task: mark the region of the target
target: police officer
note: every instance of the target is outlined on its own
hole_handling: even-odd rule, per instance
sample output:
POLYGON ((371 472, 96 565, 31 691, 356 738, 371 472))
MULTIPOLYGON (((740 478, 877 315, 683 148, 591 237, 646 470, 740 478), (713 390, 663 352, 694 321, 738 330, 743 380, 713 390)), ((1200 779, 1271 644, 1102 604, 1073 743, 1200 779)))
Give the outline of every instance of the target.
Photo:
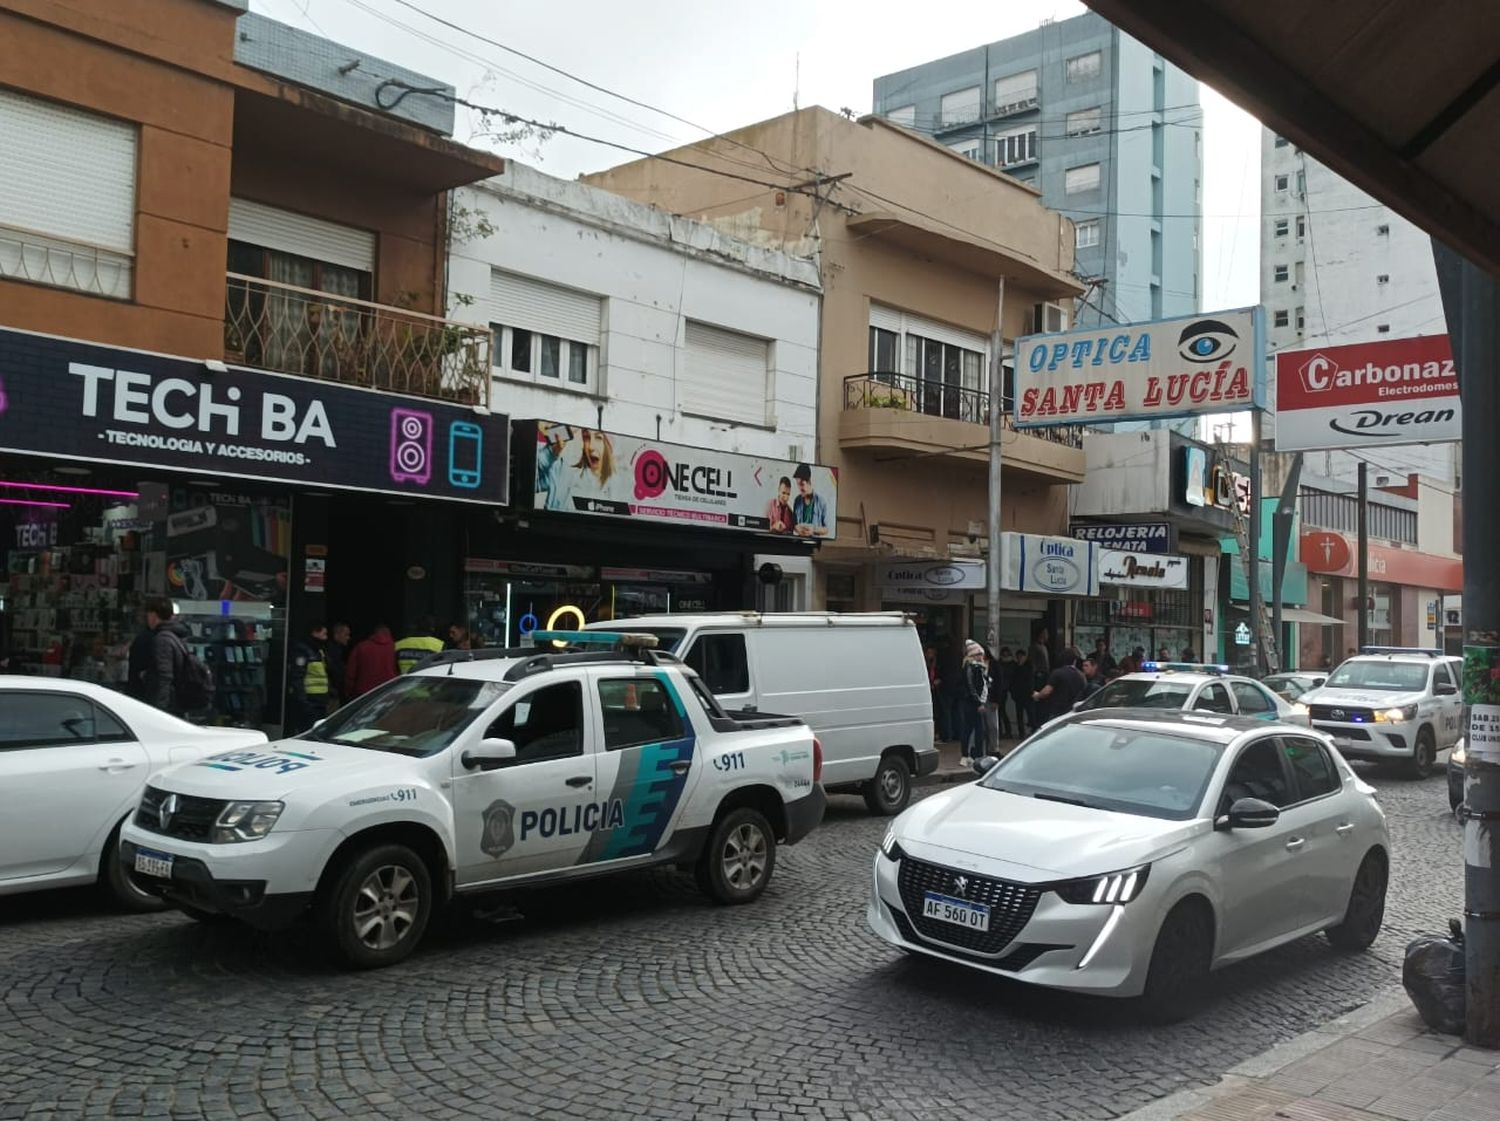
POLYGON ((306 637, 293 643, 289 652, 288 677, 288 695, 285 729, 287 735, 297 735, 308 730, 318 720, 327 714, 331 688, 327 654, 328 629, 321 621, 310 626, 306 637))
POLYGON ((414 632, 395 643, 395 649, 398 671, 403 674, 411 672, 415 667, 432 654, 440 653, 444 647, 443 641, 434 635, 434 624, 430 618, 424 618, 414 632))

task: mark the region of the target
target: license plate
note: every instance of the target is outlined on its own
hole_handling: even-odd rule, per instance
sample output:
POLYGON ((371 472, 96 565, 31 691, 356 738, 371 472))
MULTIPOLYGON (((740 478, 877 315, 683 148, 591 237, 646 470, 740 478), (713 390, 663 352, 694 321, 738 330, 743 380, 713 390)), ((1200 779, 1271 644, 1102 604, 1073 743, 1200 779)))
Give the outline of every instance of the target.
POLYGON ((171 879, 174 857, 170 854, 138 848, 135 855, 134 870, 139 873, 160 878, 171 879))
POLYGON ((983 932, 988 930, 990 918, 989 907, 928 891, 924 898, 924 917, 950 923, 983 932))

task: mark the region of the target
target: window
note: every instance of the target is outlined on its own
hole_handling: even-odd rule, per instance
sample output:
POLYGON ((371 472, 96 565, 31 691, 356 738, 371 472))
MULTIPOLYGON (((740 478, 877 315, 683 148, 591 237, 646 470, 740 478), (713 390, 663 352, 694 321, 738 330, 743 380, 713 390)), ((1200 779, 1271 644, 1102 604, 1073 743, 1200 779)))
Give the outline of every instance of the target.
POLYGON ((1379 324, 1376 328, 1378 334, 1388 334, 1390 331, 1390 324, 1379 324))
POLYGON ((316 741, 335 743, 348 747, 424 758, 444 750, 511 688, 508 684, 453 677, 406 676, 397 678, 339 710, 307 737, 316 741))
POLYGON ((1305 309, 1299 306, 1295 310, 1294 316, 1296 329, 1300 331, 1305 328, 1305 309))
POLYGON ((1306 191, 1306 178, 1305 171, 1299 170, 1296 174, 1296 193, 1298 197, 1305 197, 1306 191))
POLYGON ((1066 169, 1064 177, 1064 190, 1066 194, 1075 194, 1098 189, 1101 178, 1101 167, 1099 162, 1066 169))
POLYGON ((1284 174, 1274 176, 1274 189, 1279 192, 1288 190, 1289 177, 1284 174))
POLYGON ((988 424, 988 396, 983 375, 989 347, 987 338, 921 318, 874 302, 869 308, 871 357, 879 363, 871 371, 890 376, 878 379, 903 389, 908 408, 934 415, 988 424), (893 357, 887 349, 893 339, 897 341, 897 352, 893 357))
POLYGON ((1229 714, 1233 712, 1228 692, 1222 684, 1216 683, 1210 683, 1203 688, 1193 706, 1193 710, 1229 714))
POLYGON ((1296 219, 1296 236, 1299 241, 1304 240, 1306 236, 1306 217, 1298 215, 1296 219))
POLYGON ((1241 714, 1256 715, 1275 711, 1276 707, 1270 696, 1255 685, 1245 682, 1231 682, 1230 687, 1241 714))
POLYGON ((1388 274, 1379 274, 1376 278, 1377 285, 1385 285, 1389 283, 1390 278, 1388 274))
POLYGON ((1289 313, 1284 309, 1274 311, 1273 318, 1273 325, 1276 327, 1287 327, 1289 324, 1289 313))
POLYGON ((696 671, 715 695, 725 696, 749 692, 749 670, 744 636, 739 634, 705 634, 696 641, 684 660, 696 671))
POLYGON ((982 146, 980 138, 969 138, 950 145, 950 149, 967 158, 977 160, 981 159, 981 150, 982 146))
POLYGON ((1305 262, 1300 260, 1294 263, 1293 274, 1294 285, 1300 288, 1305 282, 1305 262))
POLYGON ((605 750, 614 750, 680 740, 685 735, 682 717, 663 683, 655 678, 603 679, 597 684, 603 719, 605 750))
POLYGON ((95 741, 101 743, 133 742, 136 738, 132 732, 118 719, 112 713, 95 704, 94 708, 95 726, 95 741))
POLYGON ((868 366, 870 372, 881 373, 896 373, 900 372, 899 359, 899 335, 896 331, 870 326, 868 366))
POLYGON ((1233 803, 1245 798, 1260 799, 1282 809, 1293 802, 1291 786, 1283 765, 1277 742, 1273 737, 1255 741, 1243 751, 1235 763, 1226 782, 1219 813, 1226 813, 1233 803))
POLYGON ((979 120, 981 107, 981 87, 975 86, 943 95, 940 100, 940 123, 942 127, 950 127, 979 120))
POLYGON ((1034 161, 1037 157, 1037 130, 1032 128, 1005 133, 996 139, 999 162, 1004 166, 1034 161))
POLYGON ((767 404, 770 397, 770 346, 766 340, 695 322, 686 323, 686 358, 680 380, 680 402, 684 411, 707 417, 764 426, 767 419, 767 404))
POLYGON ((1102 53, 1098 50, 1066 59, 1064 69, 1066 82, 1071 84, 1091 80, 1099 77, 1102 71, 1102 53))
POLYGON ((0 750, 130 741, 133 737, 111 715, 95 706, 88 698, 62 692, 7 693, 5 704, 0 707, 0 750))
POLYGON ((80 290, 95 295, 123 299, 131 298, 136 200, 137 132, 135 126, 6 90, 0 90, 0 237, 0 277, 80 290))
POLYGON ((1289 231, 1289 219, 1282 218, 1274 221, 1274 236, 1279 237, 1283 237, 1287 235, 1289 231))
POLYGON ((1075 248, 1080 249, 1095 247, 1100 243, 1100 221, 1096 219, 1078 223, 1075 227, 1075 248))
POLYGON ((543 687, 520 698, 492 724, 485 736, 510 740, 516 744, 517 755, 511 766, 583 755, 583 729, 582 688, 579 682, 571 681, 543 687))
POLYGON ((603 301, 597 296, 495 269, 491 274, 490 317, 493 335, 492 362, 505 376, 581 391, 592 391, 597 384, 603 301))
POLYGON ((1287 264, 1276 264, 1273 268, 1273 280, 1276 282, 1286 282, 1290 276, 1287 264))
POLYGON ((909 128, 915 127, 915 105, 907 105, 889 111, 886 115, 888 120, 899 125, 909 128))
POLYGON ((1441 684, 1456 685, 1449 665, 1445 663, 1440 663, 1434 668, 1433 682, 1434 686, 1441 684))
POLYGON ((1332 793, 1341 788, 1342 782, 1335 765, 1322 744, 1309 738, 1287 737, 1282 741, 1285 754, 1297 783, 1299 801, 1304 801, 1332 793))
POLYGON ((1288 140, 1279 134, 1274 137, 1274 147, 1279 148, 1288 146, 1288 140))
POLYGON ((1087 135, 1101 131, 1103 124, 1102 107, 1096 107, 1070 112, 1065 117, 1065 134, 1070 137, 1087 135))
POLYGON ((1036 106, 1038 101, 1037 71, 1033 69, 997 79, 994 84, 995 111, 998 116, 1022 111, 1036 106))

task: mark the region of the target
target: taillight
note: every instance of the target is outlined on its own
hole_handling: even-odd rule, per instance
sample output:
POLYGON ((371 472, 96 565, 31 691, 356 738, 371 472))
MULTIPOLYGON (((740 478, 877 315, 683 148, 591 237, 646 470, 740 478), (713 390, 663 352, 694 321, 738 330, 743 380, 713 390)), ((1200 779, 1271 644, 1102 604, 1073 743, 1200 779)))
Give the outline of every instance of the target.
POLYGON ((821 782, 821 778, 823 766, 823 753, 820 741, 814 737, 813 744, 813 780, 816 784, 821 782))

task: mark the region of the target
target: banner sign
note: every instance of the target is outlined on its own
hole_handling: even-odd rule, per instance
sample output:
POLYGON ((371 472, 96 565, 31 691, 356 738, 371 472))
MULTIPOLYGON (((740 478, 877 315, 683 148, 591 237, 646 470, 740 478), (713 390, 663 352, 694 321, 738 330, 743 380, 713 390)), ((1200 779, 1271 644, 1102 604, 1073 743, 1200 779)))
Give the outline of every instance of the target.
POLYGON ((1100 565, 1100 583, 1138 587, 1169 589, 1186 589, 1189 585, 1189 569, 1186 557, 1174 555, 1142 555, 1138 553, 1104 549, 1100 565))
POLYGON ((69 459, 286 483, 314 488, 335 488, 498 504, 507 502, 509 441, 508 418, 458 405, 401 396, 341 384, 234 367, 216 373, 197 361, 0 329, 0 450, 69 459))
POLYGON ((1299 451, 1449 442, 1462 438, 1459 384, 1447 334, 1277 353, 1276 360, 1277 413, 1275 439, 1279 451, 1299 451))
POLYGON ((538 420, 529 436, 535 455, 534 507, 539 510, 625 518, 641 521, 705 525, 766 534, 832 540, 837 530, 837 471, 826 466, 768 459, 667 443, 538 420))
POLYGON ((1172 525, 1166 522, 1144 523, 1107 523, 1073 524, 1070 533, 1077 539, 1096 542, 1111 550, 1127 552, 1164 554, 1170 552, 1172 545, 1172 525))
POLYGON ((1137 324, 1025 337, 1015 342, 1016 426, 1020 428, 1192 416, 1265 406, 1263 318, 1260 307, 1137 324))
POLYGON ((1099 594, 1101 547, 1093 543, 1072 538, 1013 533, 1002 533, 1001 538, 1001 569, 1003 588, 1015 591, 1041 593, 1050 596, 1095 596, 1099 594))
POLYGON ((974 562, 932 561, 887 561, 877 567, 877 582, 883 588, 923 589, 938 588, 984 591, 986 584, 985 564, 974 562))

